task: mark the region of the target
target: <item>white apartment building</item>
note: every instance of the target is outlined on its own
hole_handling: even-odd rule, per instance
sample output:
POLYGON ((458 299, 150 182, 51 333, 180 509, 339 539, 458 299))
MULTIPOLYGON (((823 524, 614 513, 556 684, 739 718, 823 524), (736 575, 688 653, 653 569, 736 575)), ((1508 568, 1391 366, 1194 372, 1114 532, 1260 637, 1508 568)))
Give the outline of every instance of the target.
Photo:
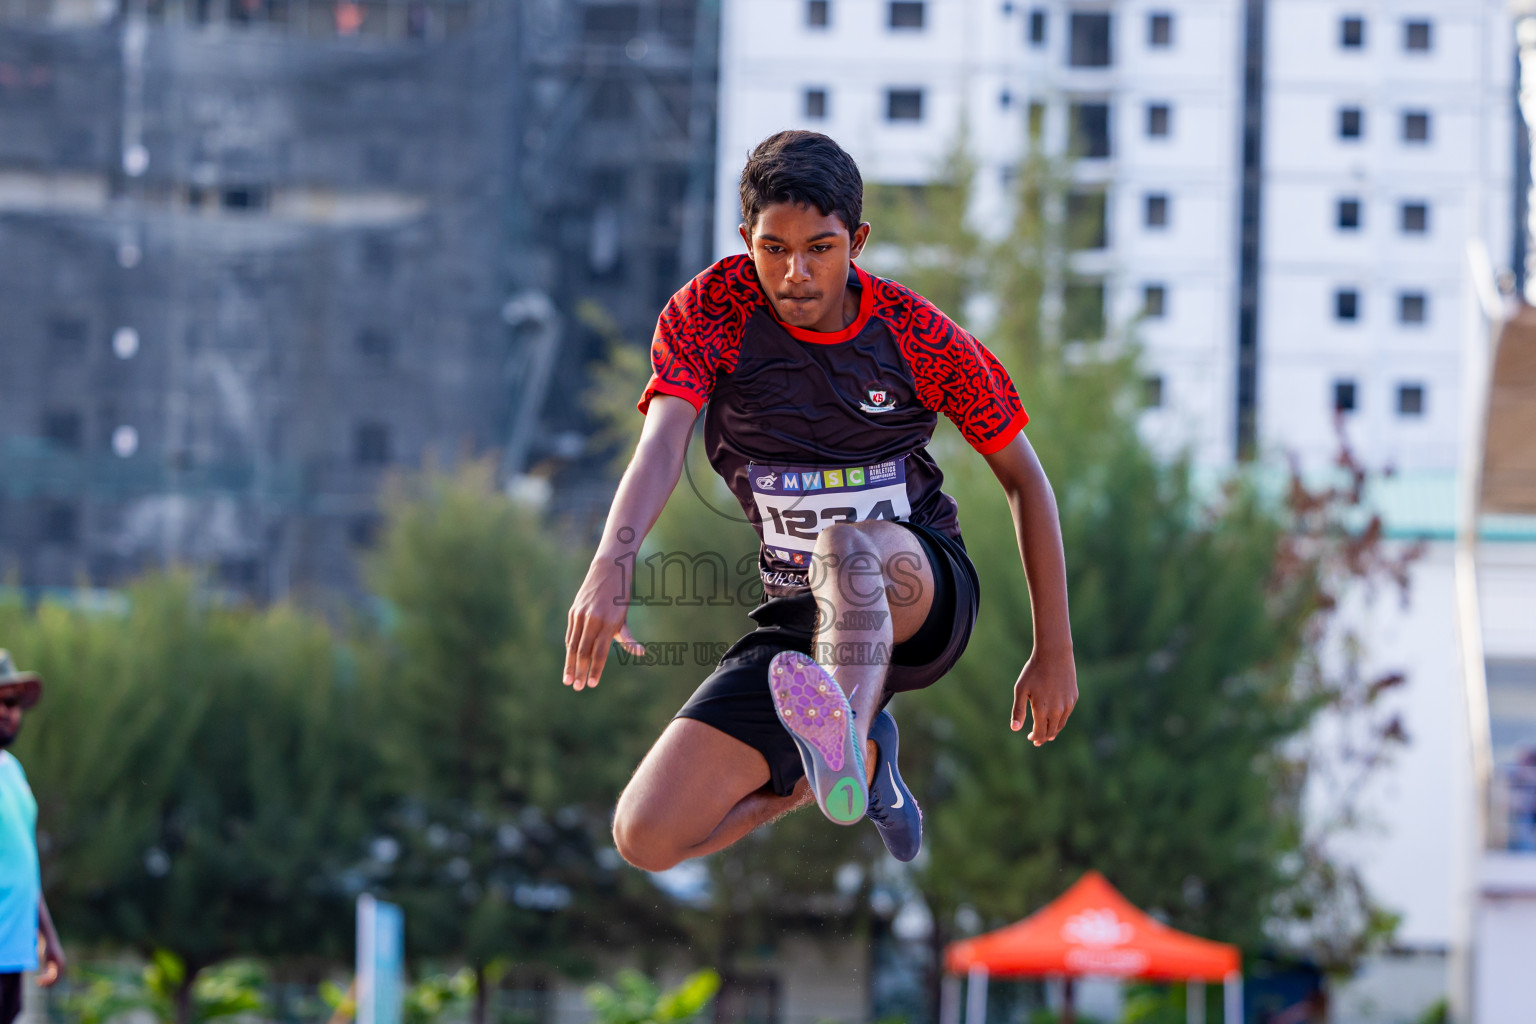
MULTIPOLYGON (((1150 402, 1142 426, 1163 451, 1189 448, 1200 465, 1223 468, 1244 452, 1325 469, 1337 452, 1339 425, 1364 463, 1401 471, 1380 500, 1390 537, 1432 539, 1406 609, 1387 599, 1352 609, 1377 669, 1406 671, 1410 682, 1393 700, 1411 742, 1369 793, 1370 828, 1344 849, 1384 904, 1402 914, 1397 954, 1377 959, 1338 1000, 1334 1021, 1410 1021, 1454 988, 1471 886, 1465 846, 1477 820, 1451 588, 1457 474, 1471 410, 1464 396, 1480 367, 1489 327, 1468 247, 1487 253, 1493 273, 1521 269, 1527 175, 1515 100, 1516 32, 1505 0, 725 0, 722 20, 716 256, 739 251, 737 177, 752 145, 784 127, 827 131, 852 153, 870 182, 922 183, 963 136, 977 167, 973 220, 980 229, 1001 221, 1012 173, 1036 133, 1051 154, 1073 154, 1074 210, 1104 213, 1101 238, 1071 258, 1079 298, 1101 288, 1106 331, 1131 335, 1142 345, 1150 402)), ((1489 664, 1536 665, 1536 530, 1525 524, 1496 544, 1499 564, 1517 567, 1485 598, 1501 630, 1487 635, 1489 664)))
POLYGON ((1320 465, 1336 453, 1336 411, 1364 457, 1408 469, 1453 470, 1460 433, 1458 352, 1471 323, 1464 243, 1480 237, 1500 268, 1512 264, 1516 190, 1513 32, 1501 0, 736 0, 723 6, 716 256, 740 250, 735 183, 746 154, 764 136, 788 126, 825 130, 850 150, 871 182, 916 183, 929 179, 964 134, 977 165, 975 220, 980 227, 999 223, 1033 120, 1051 153, 1076 153, 1074 207, 1091 218, 1102 207, 1104 231, 1072 260, 1078 289, 1099 289, 1108 330, 1130 332, 1143 346, 1153 403, 1144 422, 1150 438, 1169 450, 1188 445, 1202 464, 1228 464, 1237 453, 1240 434, 1259 451, 1293 451, 1320 465), (1258 215, 1256 246, 1243 247, 1244 216, 1258 215), (1254 353, 1248 382, 1240 383, 1239 353, 1246 344, 1254 353), (1257 91, 1245 75, 1252 55, 1261 60, 1257 91), (1245 330, 1244 289, 1256 302, 1245 330))
POLYGON ((963 136, 977 165, 974 220, 983 229, 1002 226, 1014 174, 1034 127, 1051 153, 1077 152, 1073 205, 1088 221, 1102 215, 1102 230, 1073 258, 1074 290, 1102 308, 1108 325, 1122 329, 1137 319, 1157 404, 1146 427, 1169 448, 1192 443, 1202 461, 1230 460, 1232 431, 1233 326, 1235 318, 1240 92, 1232 88, 1240 63, 1243 21, 1234 0, 1078 4, 972 0, 738 0, 723 6, 717 196, 717 257, 741 250, 736 182, 745 157, 760 139, 787 126, 825 131, 849 149, 869 182, 916 183, 929 180, 963 136))
POLYGON ((1468 280, 1467 242, 1484 242, 1496 269, 1512 267, 1516 216, 1515 34, 1503 0, 1272 0, 1267 4, 1259 326, 1258 423, 1263 444, 1295 450, 1315 465, 1337 451, 1332 413, 1343 413, 1350 440, 1370 463, 1414 471, 1451 471, 1461 451, 1461 348, 1479 320, 1468 280))

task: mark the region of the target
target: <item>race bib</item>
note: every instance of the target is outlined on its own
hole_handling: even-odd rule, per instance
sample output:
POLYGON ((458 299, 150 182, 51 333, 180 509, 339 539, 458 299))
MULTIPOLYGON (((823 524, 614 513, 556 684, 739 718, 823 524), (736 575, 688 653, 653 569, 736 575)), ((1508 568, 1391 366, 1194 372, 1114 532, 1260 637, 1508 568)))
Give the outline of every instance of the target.
POLYGON ((819 531, 833 523, 909 519, 911 511, 907 492, 904 459, 895 459, 873 465, 812 469, 748 464, 749 481, 760 518, 764 545, 772 556, 797 566, 807 565, 819 531))

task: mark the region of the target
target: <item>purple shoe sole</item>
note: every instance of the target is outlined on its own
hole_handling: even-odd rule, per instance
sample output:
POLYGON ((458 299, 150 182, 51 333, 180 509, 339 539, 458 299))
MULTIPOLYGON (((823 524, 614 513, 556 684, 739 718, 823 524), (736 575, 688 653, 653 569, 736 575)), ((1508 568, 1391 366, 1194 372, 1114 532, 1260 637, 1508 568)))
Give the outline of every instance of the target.
POLYGON ((869 803, 864 761, 853 722, 852 710, 840 687, 814 660, 798 652, 786 651, 776 656, 770 664, 769 681, 776 712, 800 750, 812 791, 822 812, 834 823, 852 825, 863 817, 869 803))

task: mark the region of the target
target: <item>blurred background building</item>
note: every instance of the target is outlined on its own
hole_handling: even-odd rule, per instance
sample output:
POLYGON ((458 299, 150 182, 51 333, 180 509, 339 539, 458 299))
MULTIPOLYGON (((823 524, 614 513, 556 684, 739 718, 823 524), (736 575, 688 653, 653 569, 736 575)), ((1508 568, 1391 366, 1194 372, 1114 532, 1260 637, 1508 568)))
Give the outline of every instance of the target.
POLYGON ((982 231, 1004 225, 1017 170, 1034 134, 1049 155, 1073 158, 1070 215, 1088 223, 1071 268, 1072 307, 1098 300, 1085 325, 1123 333, 1132 322, 1150 375, 1146 430, 1167 452, 1189 447, 1206 464, 1227 464, 1241 454, 1295 452, 1314 466, 1337 454, 1336 414, 1343 414, 1359 456, 1409 469, 1452 470, 1460 431, 1459 348, 1471 316, 1463 242, 1482 238, 1500 268, 1518 272, 1522 189, 1511 20, 1501 0, 1447 0, 1411 5, 1290 0, 1167 0, 1092 4, 978 0, 805 0, 798 4, 739 3, 727 6, 723 42, 716 256, 740 250, 731 186, 751 145, 787 125, 826 131, 847 145, 871 181, 912 184, 931 180, 962 138, 977 167, 973 220, 982 231))
MULTIPOLYGON (((378 488, 387 468, 499 451, 504 478, 546 498, 552 475, 584 479, 584 370, 614 339, 646 340, 659 306, 705 255, 710 213, 715 34, 708 6, 685 0, 598 4, 506 4, 475 0, 7 0, 0 7, 0 445, 0 562, 26 586, 111 585, 148 566, 184 561, 212 566, 225 586, 260 597, 356 586, 355 553, 372 539, 378 488)), ((576 485, 560 491, 578 509, 592 500, 576 485)))

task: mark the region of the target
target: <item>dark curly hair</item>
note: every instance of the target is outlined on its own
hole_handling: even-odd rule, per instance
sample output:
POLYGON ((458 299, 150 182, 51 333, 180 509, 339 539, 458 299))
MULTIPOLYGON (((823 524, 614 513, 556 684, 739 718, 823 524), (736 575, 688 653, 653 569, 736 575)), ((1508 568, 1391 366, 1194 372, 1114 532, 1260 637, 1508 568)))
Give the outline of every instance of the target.
POLYGON ((787 130, 775 134, 762 141, 751 153, 740 178, 740 195, 743 220, 750 234, 763 208, 782 202, 813 206, 825 216, 835 214, 846 226, 851 236, 861 222, 863 198, 863 181, 856 163, 834 140, 824 134, 801 130, 787 130))

